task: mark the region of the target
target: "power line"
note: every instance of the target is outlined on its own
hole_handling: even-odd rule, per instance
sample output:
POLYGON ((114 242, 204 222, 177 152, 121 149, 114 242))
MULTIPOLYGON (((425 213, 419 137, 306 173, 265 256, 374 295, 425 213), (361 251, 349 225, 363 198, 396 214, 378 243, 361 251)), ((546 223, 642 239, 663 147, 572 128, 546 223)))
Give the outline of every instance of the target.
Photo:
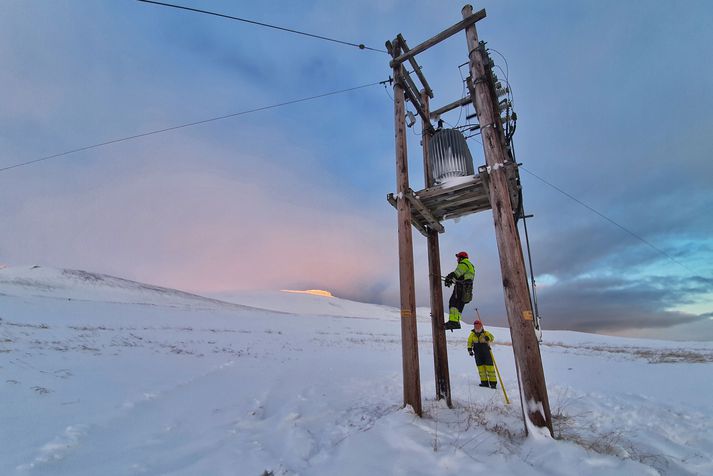
POLYGON ((209 11, 184 6, 149 0, 137 0, 142 2, 179 9, 216 16, 265 27, 306 36, 345 45, 356 47, 362 50, 368 50, 378 52, 387 53, 387 50, 378 49, 369 47, 362 44, 357 44, 323 36, 287 28, 247 19, 209 11))
MULTIPOLYGON (((689 271, 694 272, 693 270, 663 250, 659 248, 646 239, 625 227, 567 192, 532 172, 528 170, 520 164, 518 167, 547 185, 558 191, 577 203, 611 223, 656 251, 666 257, 673 262, 681 266, 689 271)), ((511 103, 515 101, 511 86, 509 82, 509 65, 505 56, 497 50, 492 48, 488 48, 489 51, 493 51, 502 58, 506 67, 506 71, 499 66, 497 66, 505 76, 505 80, 507 85, 511 103)), ((511 136, 510 140, 511 148, 514 158, 514 144, 511 136)))
POLYGON ((644 238, 620 224, 567 192, 527 169, 521 165, 518 167, 547 185, 558 191, 579 204, 611 223, 632 236, 639 240, 677 264, 692 272, 696 272, 644 238))
POLYGON ((84 151, 122 142, 175 130, 216 121, 280 107, 353 91, 388 82, 390 80, 386 80, 334 91, 266 106, 256 108, 203 120, 183 124, 162 129, 147 132, 90 145, 20 163, 0 168, 0 172, 4 172, 12 169, 21 167, 48 160, 57 158, 84 151))

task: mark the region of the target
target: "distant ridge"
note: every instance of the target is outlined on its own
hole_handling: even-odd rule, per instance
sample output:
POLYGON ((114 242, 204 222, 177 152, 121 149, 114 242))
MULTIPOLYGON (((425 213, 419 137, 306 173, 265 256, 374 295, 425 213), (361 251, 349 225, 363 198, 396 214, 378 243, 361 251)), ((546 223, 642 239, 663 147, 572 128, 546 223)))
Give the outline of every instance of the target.
POLYGON ((200 308, 228 307, 232 308, 261 309, 251 306, 245 306, 174 289, 139 282, 109 275, 74 269, 61 269, 36 266, 0 268, 0 294, 22 297, 37 297, 83 301, 140 304, 200 308))

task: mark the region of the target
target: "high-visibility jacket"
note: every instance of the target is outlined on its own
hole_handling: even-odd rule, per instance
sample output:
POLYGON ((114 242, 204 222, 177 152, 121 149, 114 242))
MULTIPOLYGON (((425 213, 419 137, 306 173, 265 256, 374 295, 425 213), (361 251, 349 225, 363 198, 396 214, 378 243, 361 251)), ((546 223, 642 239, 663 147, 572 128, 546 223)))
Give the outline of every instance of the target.
POLYGON ((489 332, 484 329, 479 333, 472 329, 467 342, 467 346, 468 350, 472 350, 476 344, 488 344, 494 342, 494 336, 489 332))
POLYGON ((475 277, 475 269, 473 264, 466 258, 460 260, 456 268, 453 273, 458 280, 468 280, 473 281, 475 277))

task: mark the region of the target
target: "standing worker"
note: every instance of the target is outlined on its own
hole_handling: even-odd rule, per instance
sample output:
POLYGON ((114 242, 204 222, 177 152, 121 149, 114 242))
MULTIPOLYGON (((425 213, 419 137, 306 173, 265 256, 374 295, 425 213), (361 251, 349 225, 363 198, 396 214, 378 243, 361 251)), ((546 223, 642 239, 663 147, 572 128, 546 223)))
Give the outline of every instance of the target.
POLYGON ((461 251, 455 255, 458 262, 456 269, 447 275, 444 283, 446 287, 450 287, 455 281, 455 286, 449 301, 449 319, 444 325, 445 329, 461 329, 460 320, 465 304, 471 302, 473 295, 473 281, 475 277, 475 272, 474 265, 469 261, 467 252, 461 251))
POLYGON ((490 347, 490 343, 494 341, 493 335, 484 329, 481 320, 475 320, 474 327, 469 336, 467 343, 468 352, 470 356, 475 356, 475 359, 481 382, 479 387, 489 387, 493 389, 497 389, 497 382, 496 373, 490 347))

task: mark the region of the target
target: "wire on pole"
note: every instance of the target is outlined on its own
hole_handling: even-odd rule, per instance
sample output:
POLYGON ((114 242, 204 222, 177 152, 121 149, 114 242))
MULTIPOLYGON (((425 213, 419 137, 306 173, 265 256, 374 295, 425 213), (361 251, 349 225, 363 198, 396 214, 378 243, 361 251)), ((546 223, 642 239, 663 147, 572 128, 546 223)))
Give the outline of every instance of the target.
POLYGON ((601 217, 650 247, 654 250, 666 257, 673 262, 681 266, 689 271, 694 272, 693 270, 644 238, 620 224, 567 192, 532 172, 528 170, 523 166, 519 164, 519 168, 536 178, 547 185, 558 191, 579 204, 601 217))
POLYGON ((209 11, 190 7, 151 0, 137 0, 141 2, 174 8, 193 12, 200 13, 243 22, 255 25, 310 37, 340 44, 356 47, 362 50, 367 50, 384 53, 387 53, 387 51, 366 46, 361 43, 357 44, 324 36, 278 26, 244 18, 209 11))
POLYGON ((329 92, 261 107, 246 110, 234 113, 188 123, 142 133, 85 146, 23 162, 0 168, 0 173, 13 169, 61 157, 88 150, 144 137, 221 120, 290 105, 330 96, 357 90, 389 82, 389 80, 384 80, 344 89, 329 92))

